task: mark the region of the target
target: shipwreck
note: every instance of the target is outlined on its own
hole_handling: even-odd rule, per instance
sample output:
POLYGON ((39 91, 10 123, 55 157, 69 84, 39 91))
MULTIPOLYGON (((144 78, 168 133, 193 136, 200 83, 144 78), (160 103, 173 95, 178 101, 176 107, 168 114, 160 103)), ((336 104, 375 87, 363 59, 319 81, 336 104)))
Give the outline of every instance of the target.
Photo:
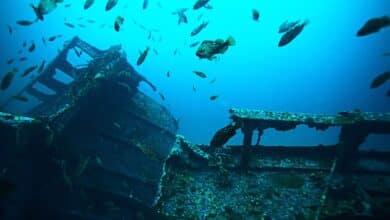
POLYGON ((0 219, 242 219, 336 219, 341 218, 385 219, 390 217, 390 152, 363 151, 360 147, 370 134, 390 135, 390 113, 373 113, 357 111, 341 112, 336 115, 323 115, 240 109, 230 109, 232 123, 217 131, 209 145, 193 144, 177 134, 178 122, 168 109, 138 90, 139 83, 147 83, 154 90, 158 89, 130 65, 118 45, 105 50, 100 50, 76 37, 66 43, 58 55, 45 69, 43 73, 24 87, 19 93, 36 98, 35 106, 22 115, 6 113, 7 107, 16 100, 6 100, 0 113, 0 219), (324 130, 336 126, 340 127, 339 142, 333 145, 295 147, 287 146, 261 146, 260 141, 265 130, 271 128, 281 131, 294 130, 300 124, 319 130, 324 130), (77 66, 67 60, 68 53, 76 48, 92 58, 87 65, 77 66), (242 144, 237 146, 226 144, 238 131, 243 134, 242 144), (54 76, 60 72, 73 80, 65 83, 54 76), (44 85, 50 92, 37 89, 37 84, 44 85))

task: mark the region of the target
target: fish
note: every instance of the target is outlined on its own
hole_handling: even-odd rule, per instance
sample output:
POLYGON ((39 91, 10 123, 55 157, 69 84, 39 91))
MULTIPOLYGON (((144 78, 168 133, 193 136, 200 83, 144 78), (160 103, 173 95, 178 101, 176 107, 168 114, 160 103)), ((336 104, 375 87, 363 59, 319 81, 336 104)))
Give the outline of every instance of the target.
POLYGON ((38 73, 42 73, 43 69, 44 71, 46 61, 44 60, 43 60, 40 65, 38 69, 38 73))
POLYGON ((118 17, 115 19, 114 25, 114 29, 118 32, 120 31, 121 26, 124 22, 124 18, 120 16, 116 16, 118 17))
POLYGON ((206 6, 206 4, 211 0, 197 0, 194 5, 193 8, 195 10, 202 8, 202 7, 206 6))
POLYGON ((52 36, 48 38, 49 43, 50 42, 54 42, 52 41, 56 40, 57 36, 52 36))
POLYGON ((24 77, 28 75, 32 72, 38 68, 38 66, 36 65, 32 66, 31 66, 26 69, 25 70, 21 76, 24 77))
POLYGON ((282 33, 286 32, 290 30, 294 27, 300 22, 299 20, 291 22, 290 22, 288 20, 284 21, 279 27, 279 29, 278 33, 282 33))
POLYGON ((177 55, 178 51, 177 47, 173 52, 173 55, 177 55))
POLYGON ((160 92, 158 92, 159 95, 162 100, 165 100, 165 96, 160 92))
POLYGON ((203 22, 198 26, 192 30, 190 35, 193 36, 197 35, 198 34, 205 28, 206 28, 209 22, 207 21, 205 22, 203 22))
POLYGON ((82 24, 78 24, 79 27, 82 28, 86 28, 86 25, 82 24))
POLYGON ((370 88, 377 88, 385 83, 390 79, 390 71, 386 71, 388 72, 385 72, 375 77, 372 82, 370 86, 370 88))
POLYGON ((356 34, 356 36, 360 37, 375 33, 382 29, 383 28, 390 26, 390 17, 388 16, 381 16, 383 17, 378 17, 369 19, 358 31, 356 34))
POLYGON ((201 41, 197 41, 197 42, 192 43, 188 46, 192 48, 193 47, 197 46, 200 42, 201 41))
POLYGON ((7 61, 8 66, 9 65, 13 63, 14 61, 14 59, 12 58, 8 60, 7 61))
POLYGON ((12 98, 16 100, 24 102, 28 102, 30 100, 26 97, 21 95, 15 95, 10 98, 12 98))
POLYGON ((8 32, 11 36, 13 32, 13 31, 12 27, 9 25, 7 25, 8 32))
POLYGON ((385 52, 381 55, 384 56, 390 56, 390 52, 385 52))
POLYGON ((258 10, 254 9, 252 9, 252 18, 254 21, 258 21, 259 20, 260 14, 258 10))
POLYGON ((180 25, 182 23, 188 23, 188 19, 186 15, 185 16, 185 12, 189 9, 185 8, 180 8, 182 9, 179 9, 172 13, 174 15, 178 15, 178 25, 180 25))
POLYGON ((211 84, 215 83, 216 79, 217 78, 215 78, 211 80, 210 83, 211 84))
POLYGON ((153 47, 153 52, 157 55, 159 55, 158 51, 154 48, 153 47))
POLYGON ((284 46, 288 44, 293 40, 302 32, 304 28, 309 22, 308 19, 301 24, 297 25, 283 34, 278 44, 279 48, 280 47, 284 46))
POLYGON ((21 62, 28 60, 27 59, 27 57, 20 57, 19 60, 21 62))
POLYGON ((203 72, 194 70, 193 73, 194 73, 198 76, 202 78, 206 78, 208 76, 203 72))
POLYGON ((23 48, 26 48, 27 44, 27 41, 24 41, 22 45, 23 48))
POLYGON ((18 71, 18 69, 14 68, 13 69, 7 72, 2 79, 0 86, 1 91, 2 90, 5 90, 10 86, 15 75, 18 71))
POLYGON ((167 71, 166 75, 168 79, 170 76, 170 71, 167 71))
POLYGON ((144 0, 143 2, 143 6, 142 7, 144 11, 148 6, 149 2, 148 0, 144 0))
POLYGON ((80 57, 81 56, 81 52, 79 51, 75 48, 73 49, 77 57, 80 57))
POLYGON ((212 95, 212 97, 211 95, 209 99, 212 101, 216 100, 219 96, 217 95, 212 95))
POLYGON ((64 7, 67 8, 71 7, 71 4, 65 4, 64 7))
POLYGON ((146 48, 140 55, 137 60, 137 64, 138 66, 142 64, 146 58, 148 54, 150 48, 148 47, 146 47, 146 48))
POLYGON ((201 59, 205 59, 212 60, 216 59, 216 55, 218 54, 222 54, 226 52, 230 46, 234 46, 236 42, 232 36, 229 36, 226 41, 225 41, 221 39, 213 40, 215 41, 207 40, 203 41, 196 51, 196 56, 197 56, 201 59))
POLYGON ((92 6, 94 2, 94 0, 86 0, 83 7, 84 9, 85 10, 86 10, 92 6))
POLYGON ((118 1, 119 0, 108 0, 105 7, 105 10, 108 11, 115 7, 117 5, 118 1))
POLYGON ((36 47, 35 43, 33 42, 32 42, 29 48, 28 49, 28 50, 30 53, 34 51, 36 47))
POLYGON ((75 25, 67 22, 65 22, 64 25, 70 28, 75 28, 75 25))
POLYGON ((52 11, 57 7, 57 3, 61 3, 65 0, 40 0, 39 4, 36 6, 35 6, 32 4, 30 4, 34 12, 38 19, 43 21, 44 20, 44 16, 52 11))
POLYGON ((23 52, 23 49, 19 49, 17 53, 20 54, 24 53, 23 52))
POLYGON ((89 23, 95 23, 95 20, 89 19, 86 21, 89 23))
POLYGON ((195 93, 197 90, 195 86, 196 85, 193 85, 192 89, 195 93))
POLYGON ((43 46, 47 46, 46 40, 43 36, 41 39, 43 44, 45 45, 43 46))
POLYGON ((34 23, 33 21, 25 20, 19 20, 16 22, 18 25, 25 26, 29 26, 34 23))

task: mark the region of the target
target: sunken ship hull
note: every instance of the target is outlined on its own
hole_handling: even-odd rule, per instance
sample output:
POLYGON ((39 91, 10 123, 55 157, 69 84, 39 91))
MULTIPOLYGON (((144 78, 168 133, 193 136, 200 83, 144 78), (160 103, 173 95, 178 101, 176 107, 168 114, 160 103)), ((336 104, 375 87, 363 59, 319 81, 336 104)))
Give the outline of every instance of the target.
POLYGON ((99 50, 76 37, 68 43, 56 58, 50 63, 42 74, 21 90, 20 94, 32 96, 41 102, 28 111, 23 118, 3 113, 0 130, 3 142, 0 151, 0 166, 3 172, 1 177, 15 185, 15 191, 1 205, 5 219, 30 218, 29 216, 56 219, 133 219, 137 216, 155 216, 149 209, 153 206, 164 161, 172 147, 178 127, 176 120, 165 108, 138 90, 139 83, 143 81, 156 88, 142 76, 135 71, 117 47, 113 47, 105 51, 99 50), (67 54, 75 49, 79 50, 92 57, 92 61, 86 66, 78 68, 66 60, 67 54), (59 70, 73 79, 72 83, 66 84, 53 77, 59 70), (54 91, 54 94, 48 94, 36 89, 37 82, 54 91))

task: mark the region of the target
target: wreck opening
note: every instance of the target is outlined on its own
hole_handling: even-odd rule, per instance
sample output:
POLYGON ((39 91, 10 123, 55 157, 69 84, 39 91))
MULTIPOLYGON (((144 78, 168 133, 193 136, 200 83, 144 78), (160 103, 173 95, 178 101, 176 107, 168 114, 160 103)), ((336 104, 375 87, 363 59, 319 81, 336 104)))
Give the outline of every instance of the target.
POLYGON ((390 152, 390 147, 389 149, 390 143, 390 135, 382 134, 369 134, 366 139, 365 141, 359 148, 360 151, 373 151, 386 152, 390 152))
POLYGON ((63 70, 56 69, 55 74, 54 76, 53 74, 53 78, 58 81, 66 85, 67 85, 71 84, 74 80, 74 78, 68 74, 62 71, 63 70))
MULTIPOLYGON (((304 147, 305 146, 327 146, 334 145, 338 142, 338 138, 340 131, 341 127, 337 126, 331 127, 325 130, 318 130, 311 128, 306 125, 298 125, 294 129, 286 131, 280 131, 276 129, 272 128, 265 129, 263 133, 259 144, 263 146, 287 146, 291 147, 298 146, 304 147)), ((256 130, 252 144, 256 146, 256 138, 258 134, 256 130)))

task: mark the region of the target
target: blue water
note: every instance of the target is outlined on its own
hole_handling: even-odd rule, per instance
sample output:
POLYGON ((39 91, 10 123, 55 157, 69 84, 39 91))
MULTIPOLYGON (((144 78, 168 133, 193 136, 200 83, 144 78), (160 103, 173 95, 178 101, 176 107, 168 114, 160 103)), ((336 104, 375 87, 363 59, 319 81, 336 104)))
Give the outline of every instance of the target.
MULTIPOLYGON (((0 32, 1 36, 0 77, 14 66, 22 71, 29 66, 39 64, 43 59, 49 60, 53 59, 64 42, 76 35, 99 48, 105 49, 112 45, 121 44, 127 55, 128 61, 135 66, 137 70, 155 84, 166 97, 166 101, 161 101, 158 95, 145 85, 141 89, 168 107, 179 120, 180 128, 179 132, 194 143, 208 143, 215 131, 229 123, 228 109, 232 107, 264 109, 268 110, 334 114, 340 111, 358 108, 364 111, 385 112, 390 110, 390 100, 386 95, 389 83, 373 91, 369 86, 374 76, 390 69, 390 57, 381 57, 382 53, 390 51, 390 28, 386 28, 375 34, 359 38, 354 35, 369 18, 390 15, 390 0, 337 0, 315 1, 296 0, 292 1, 280 0, 267 1, 251 0, 232 1, 226 0, 210 0, 213 10, 201 9, 196 11, 189 9, 187 14, 190 23, 177 25, 177 16, 171 13, 179 8, 191 8, 195 0, 149 0, 149 8, 142 10, 142 0, 119 0, 119 4, 111 11, 105 13, 104 6, 107 1, 97 0, 89 10, 83 10, 84 1, 66 0, 41 21, 28 27, 17 26, 16 21, 23 19, 31 20, 36 17, 29 6, 31 0, 12 1, 0 1, 0 32), (188 46, 192 42, 205 40, 225 39, 229 36, 233 36, 237 43, 215 61, 202 60, 195 56, 196 49, 188 46), (280 36, 277 27, 286 20, 309 19, 310 23, 294 41, 282 48, 277 47, 280 36), (37 50, 32 53, 25 52, 28 62, 6 65, 7 59, 20 57, 17 53, 25 40, 37 42, 37 50), (158 51, 158 55, 150 51, 146 61, 139 67, 135 65, 140 52, 148 46, 158 51), (195 37, 190 37, 190 32, 202 21, 210 21, 208 27, 195 37), (63 37, 45 47, 40 38, 62 33, 63 37), (115 32, 113 26, 114 20, 119 15, 125 18, 124 24, 120 32, 115 32), (148 40, 149 32, 143 30, 132 21, 134 20, 150 29, 157 29, 151 34, 155 41, 148 40), (254 7, 260 12, 259 22, 252 21, 251 12, 254 7), (202 79, 191 72, 199 69, 207 74, 208 78, 202 79), (75 24, 76 28, 72 29, 64 25, 64 21, 75 24), (216 101, 209 100, 210 95, 220 95, 216 101), (13 26, 13 34, 9 35, 7 25, 13 26), (95 24, 86 23, 87 18, 95 20, 95 24), (76 24, 86 24, 87 28, 79 28, 76 24), (63 6, 68 3, 72 4, 68 9, 63 6), (171 77, 167 78, 166 71, 171 72, 171 77), (203 13, 200 22, 196 18, 203 13), (192 89, 193 85, 198 89, 195 93, 192 89), (103 24, 107 25, 102 29, 98 27, 103 24), (215 78, 215 84, 208 83, 215 78)), ((307 130, 299 128, 297 133, 285 136, 282 140, 277 134, 270 134, 261 142, 265 144, 292 143, 301 141, 332 142, 338 129, 316 137, 307 137, 307 130)), ((0 93, 0 104, 7 97, 17 92, 30 79, 17 77, 11 87, 0 93)), ((11 110, 17 112, 23 110, 24 106, 13 106, 11 110)))

